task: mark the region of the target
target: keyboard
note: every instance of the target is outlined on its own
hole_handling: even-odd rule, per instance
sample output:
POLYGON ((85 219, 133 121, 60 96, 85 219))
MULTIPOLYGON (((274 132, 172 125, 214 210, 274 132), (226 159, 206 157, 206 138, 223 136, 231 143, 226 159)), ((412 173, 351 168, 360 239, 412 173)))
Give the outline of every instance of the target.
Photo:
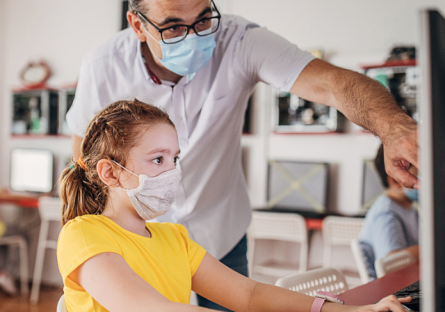
POLYGON ((400 290, 393 294, 397 297, 402 297, 411 296, 412 298, 411 302, 407 303, 402 304, 407 307, 413 311, 415 311, 419 312, 420 310, 420 303, 421 293, 422 295, 420 288, 420 281, 418 281, 400 290))

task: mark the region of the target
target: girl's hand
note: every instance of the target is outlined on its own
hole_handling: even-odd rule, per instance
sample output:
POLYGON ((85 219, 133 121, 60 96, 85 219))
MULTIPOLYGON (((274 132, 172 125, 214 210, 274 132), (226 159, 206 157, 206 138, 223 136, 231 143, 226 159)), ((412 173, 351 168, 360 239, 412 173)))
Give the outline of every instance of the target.
POLYGON ((357 312, 381 312, 385 311, 398 312, 405 312, 404 308, 402 308, 401 303, 406 303, 411 301, 413 299, 410 297, 401 298, 397 298, 393 295, 391 295, 384 298, 377 303, 376 304, 364 306, 358 309, 357 312))

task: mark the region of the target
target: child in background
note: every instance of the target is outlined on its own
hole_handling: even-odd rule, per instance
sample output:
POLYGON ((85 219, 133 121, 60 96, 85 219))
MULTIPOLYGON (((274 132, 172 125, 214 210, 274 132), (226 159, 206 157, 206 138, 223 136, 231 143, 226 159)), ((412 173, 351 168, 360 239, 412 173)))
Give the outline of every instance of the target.
MULTIPOLYGON (((419 260, 419 216, 417 211, 413 206, 414 201, 418 201, 418 191, 415 189, 406 189, 387 174, 385 170, 383 145, 380 145, 376 156, 374 160, 374 164, 382 183, 385 188, 385 194, 380 196, 373 204, 367 213, 359 240, 366 264, 368 274, 372 279, 377 277, 374 264, 377 259, 382 258, 390 254, 404 250, 410 252, 416 262, 419 260)), ((417 175, 417 169, 412 166, 409 170, 412 174, 417 175)))
POLYGON ((205 308, 189 305, 191 290, 234 311, 321 311, 322 306, 324 312, 335 311, 383 311, 404 312, 400 302, 408 302, 410 298, 398 299, 390 295, 376 304, 360 307, 347 306, 318 299, 285 289, 256 282, 241 275, 224 266, 190 238, 187 231, 181 224, 146 222, 168 211, 174 199, 182 175, 177 167, 179 148, 176 130, 168 115, 155 107, 135 100, 116 102, 99 112, 89 125, 81 146, 81 156, 78 161, 65 169, 60 180, 60 192, 63 204, 62 218, 64 225, 59 237, 57 252, 59 267, 64 283, 65 298, 68 311, 209 311, 205 308))

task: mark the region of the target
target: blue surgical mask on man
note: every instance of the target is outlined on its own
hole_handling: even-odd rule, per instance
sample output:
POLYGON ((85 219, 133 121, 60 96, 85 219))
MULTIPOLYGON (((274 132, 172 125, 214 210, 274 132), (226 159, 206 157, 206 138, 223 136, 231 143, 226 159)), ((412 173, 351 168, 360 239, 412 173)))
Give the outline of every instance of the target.
MULTIPOLYGON (((164 67, 173 72, 181 76, 191 75, 191 74, 195 73, 207 65, 213 53, 216 43, 213 34, 205 36, 198 36, 195 34, 189 34, 186 38, 179 42, 171 44, 166 44, 161 40, 156 42, 160 43, 162 54, 162 59, 159 59, 155 54, 155 56, 164 67)), ((145 30, 152 38, 156 40, 147 30, 145 30)))

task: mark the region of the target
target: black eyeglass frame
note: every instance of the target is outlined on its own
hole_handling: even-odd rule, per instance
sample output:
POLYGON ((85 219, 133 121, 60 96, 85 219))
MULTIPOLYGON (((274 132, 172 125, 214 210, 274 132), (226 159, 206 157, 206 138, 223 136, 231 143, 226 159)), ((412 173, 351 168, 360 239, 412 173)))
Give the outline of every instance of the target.
POLYGON ((140 16, 151 25, 159 32, 161 36, 161 40, 166 44, 174 44, 179 42, 185 39, 187 36, 190 29, 193 29, 196 35, 198 36, 202 36, 202 37, 210 35, 214 33, 219 29, 220 23, 221 15, 216 6, 213 0, 211 0, 211 4, 212 3, 215 10, 218 15, 206 18, 203 18, 198 21, 197 21, 191 25, 180 24, 176 24, 172 26, 164 28, 160 28, 158 27, 152 22, 142 13, 139 11, 134 11, 135 14, 140 16), (186 27, 188 28, 185 32, 186 35, 180 40, 175 42, 166 42, 163 37, 163 32, 173 27, 181 27, 179 26, 186 27), (202 35, 200 35, 198 31, 195 29, 195 25, 205 20, 214 20, 212 19, 216 19, 218 20, 218 24, 215 30, 210 33, 202 35))

